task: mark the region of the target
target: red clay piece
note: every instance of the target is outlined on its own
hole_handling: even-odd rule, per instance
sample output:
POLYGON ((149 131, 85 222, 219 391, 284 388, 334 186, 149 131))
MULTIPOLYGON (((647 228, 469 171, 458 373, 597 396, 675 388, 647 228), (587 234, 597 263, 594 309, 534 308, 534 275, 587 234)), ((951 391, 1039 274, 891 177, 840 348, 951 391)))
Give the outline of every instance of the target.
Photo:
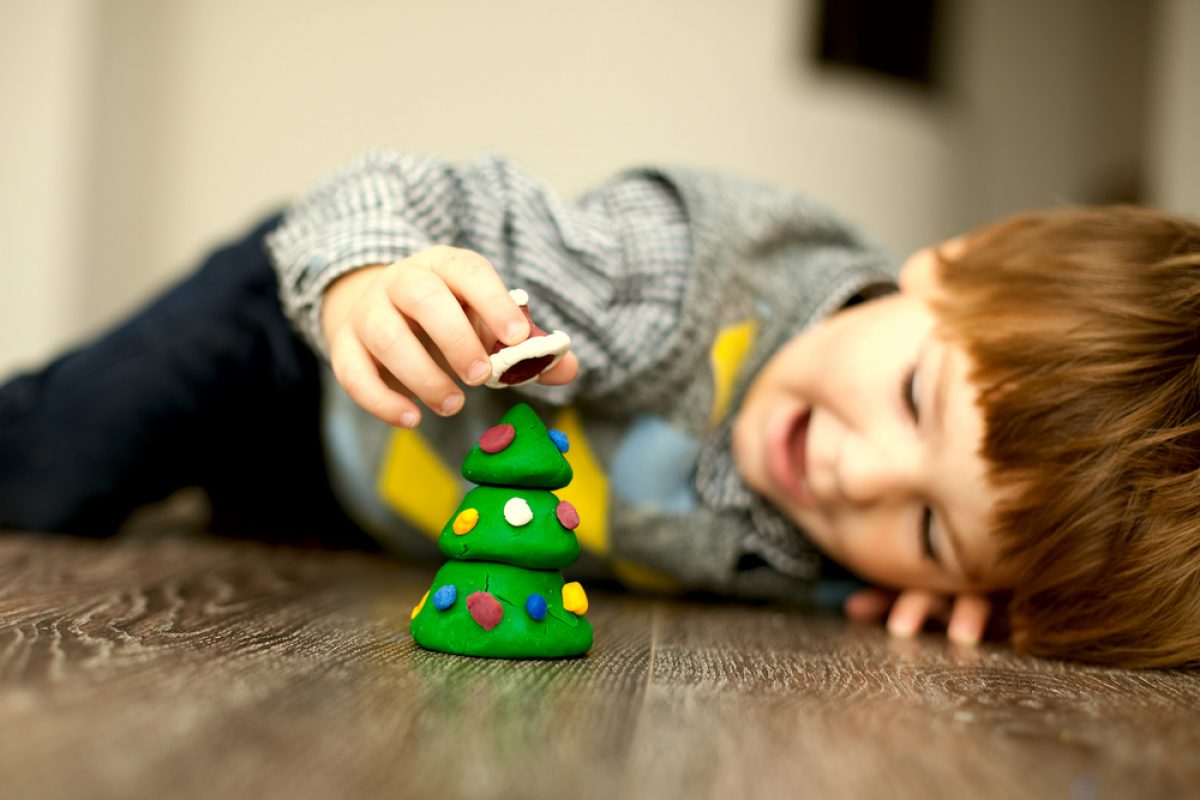
POLYGON ((482 434, 479 440, 479 446, 482 451, 489 454, 499 453, 509 446, 515 438, 515 428, 509 424, 500 424, 490 428, 482 434))
POLYGON ((512 385, 521 383, 540 374, 554 359, 554 355, 548 355, 522 360, 500 375, 500 381, 505 384, 512 385))
POLYGON ((504 613, 503 606, 490 594, 483 591, 478 591, 467 597, 467 607, 471 616, 485 631, 489 631, 497 626, 502 620, 504 613))
POLYGON ((580 523, 580 519, 577 511, 573 505, 567 501, 560 501, 556 509, 556 515, 561 525, 568 530, 574 530, 580 523))

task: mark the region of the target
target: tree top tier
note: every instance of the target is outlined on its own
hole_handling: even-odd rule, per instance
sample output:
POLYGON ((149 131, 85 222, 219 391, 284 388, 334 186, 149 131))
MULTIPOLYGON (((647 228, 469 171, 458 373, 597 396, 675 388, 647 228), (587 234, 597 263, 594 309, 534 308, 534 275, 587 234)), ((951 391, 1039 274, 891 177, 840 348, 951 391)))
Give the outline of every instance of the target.
POLYGON ((566 448, 565 437, 552 435, 529 405, 522 403, 510 408, 499 424, 487 430, 462 463, 462 474, 467 480, 481 485, 537 488, 550 490, 561 488, 569 484, 573 476, 572 469, 563 455, 566 448))

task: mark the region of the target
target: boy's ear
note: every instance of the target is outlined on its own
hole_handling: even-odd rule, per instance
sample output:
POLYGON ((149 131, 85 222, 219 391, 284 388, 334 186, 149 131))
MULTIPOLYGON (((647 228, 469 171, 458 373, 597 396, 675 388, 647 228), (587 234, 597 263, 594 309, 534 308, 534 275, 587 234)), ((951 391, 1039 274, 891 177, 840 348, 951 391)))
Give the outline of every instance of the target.
POLYGON ((920 294, 932 294, 936 288, 939 255, 942 259, 952 260, 962 253, 966 243, 964 237, 960 236, 938 245, 925 248, 913 254, 902 267, 898 278, 903 291, 920 294))
POLYGON ((916 294, 927 294, 933 289, 936 279, 936 263, 935 248, 929 247, 918 251, 908 258, 900 270, 899 281, 902 292, 916 294))

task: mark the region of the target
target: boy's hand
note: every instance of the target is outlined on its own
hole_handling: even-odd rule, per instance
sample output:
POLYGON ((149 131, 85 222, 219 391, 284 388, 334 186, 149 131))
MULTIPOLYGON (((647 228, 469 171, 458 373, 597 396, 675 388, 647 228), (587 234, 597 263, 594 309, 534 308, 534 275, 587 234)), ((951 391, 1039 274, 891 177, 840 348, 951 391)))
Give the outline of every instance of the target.
POLYGON ((905 638, 915 635, 930 618, 948 619, 947 636, 954 643, 976 645, 983 637, 992 609, 992 603, 985 595, 963 593, 951 597, 926 590, 912 589, 896 592, 873 588, 866 588, 854 592, 844 603, 844 612, 851 620, 874 621, 887 617, 887 628, 890 635, 905 638))
MULTIPOLYGON (((508 346, 524 340, 531 331, 524 315, 509 295, 494 267, 483 256, 468 250, 438 245, 393 264, 364 267, 337 279, 326 291, 321 320, 335 377, 351 398, 370 413, 391 424, 410 428, 418 425, 421 412, 414 398, 444 417, 460 411, 465 397, 453 377, 469 385, 481 385, 490 375, 489 350, 498 339, 508 346)), ((571 381, 579 370, 576 358, 569 352, 556 366, 539 377, 540 382, 556 385, 571 381)))

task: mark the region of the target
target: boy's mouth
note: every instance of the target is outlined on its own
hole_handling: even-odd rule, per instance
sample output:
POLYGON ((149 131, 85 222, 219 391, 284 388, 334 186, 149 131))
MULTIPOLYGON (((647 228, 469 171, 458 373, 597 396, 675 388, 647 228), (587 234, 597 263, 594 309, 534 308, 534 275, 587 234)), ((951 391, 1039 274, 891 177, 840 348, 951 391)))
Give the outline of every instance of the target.
POLYGON ((804 506, 816 510, 816 503, 808 488, 807 479, 807 450, 808 432, 811 410, 807 408, 777 424, 771 433, 768 445, 768 468, 777 484, 790 495, 798 499, 804 506))

